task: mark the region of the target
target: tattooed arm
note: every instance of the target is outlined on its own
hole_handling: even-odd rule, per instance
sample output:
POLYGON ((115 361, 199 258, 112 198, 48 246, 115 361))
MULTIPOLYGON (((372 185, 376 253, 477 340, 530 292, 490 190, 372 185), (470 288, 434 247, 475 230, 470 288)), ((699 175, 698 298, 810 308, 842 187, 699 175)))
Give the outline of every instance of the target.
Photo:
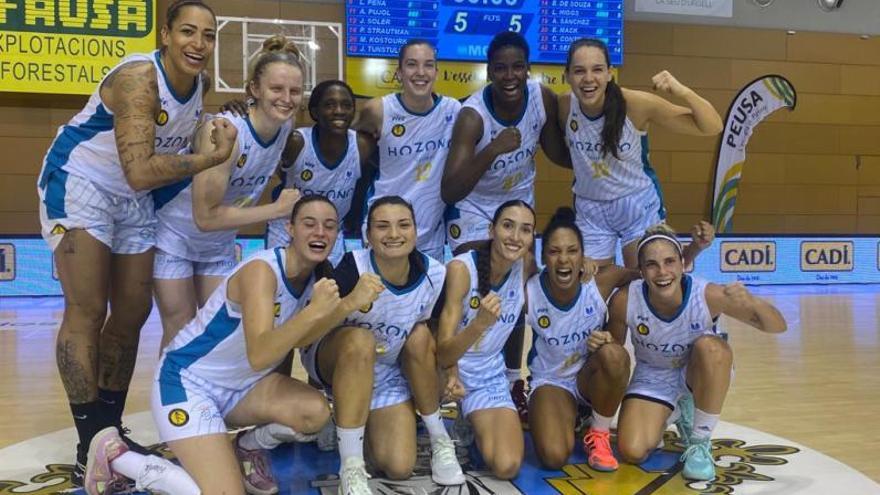
POLYGON ((154 66, 148 62, 126 64, 107 77, 101 88, 101 98, 114 116, 115 139, 122 169, 130 186, 135 190, 148 190, 177 181, 224 162, 229 156, 235 143, 237 131, 230 124, 216 126, 212 137, 216 144, 213 151, 186 155, 155 153, 154 145, 156 116, 160 110, 157 75, 154 66))
POLYGON ((738 282, 725 285, 707 284, 705 295, 709 309, 713 317, 722 313, 765 332, 772 333, 784 332, 787 327, 786 321, 780 311, 772 304, 766 300, 751 294, 743 284, 738 282))

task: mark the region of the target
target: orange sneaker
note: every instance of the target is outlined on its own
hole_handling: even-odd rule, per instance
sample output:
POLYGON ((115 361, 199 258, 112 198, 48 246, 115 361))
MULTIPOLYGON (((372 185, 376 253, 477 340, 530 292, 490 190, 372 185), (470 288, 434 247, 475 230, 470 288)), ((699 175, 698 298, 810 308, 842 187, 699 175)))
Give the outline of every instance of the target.
POLYGON ((618 462, 614 456, 610 446, 610 432, 606 431, 600 431, 590 428, 585 435, 583 439, 584 450, 587 456, 589 466, 595 470, 605 472, 610 472, 618 469, 618 462))

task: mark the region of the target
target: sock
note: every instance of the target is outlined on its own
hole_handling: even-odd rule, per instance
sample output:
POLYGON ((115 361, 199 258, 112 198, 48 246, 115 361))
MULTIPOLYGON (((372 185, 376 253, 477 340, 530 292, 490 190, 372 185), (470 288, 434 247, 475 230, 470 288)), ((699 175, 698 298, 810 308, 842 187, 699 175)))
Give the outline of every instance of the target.
POLYGON ((113 471, 135 481, 137 490, 148 490, 152 493, 156 493, 172 495, 200 495, 200 488, 184 469, 165 459, 152 455, 146 456, 132 452, 126 452, 112 461, 111 466, 113 471))
POLYGON ((105 419, 107 425, 120 425, 125 405, 128 390, 118 391, 114 391, 98 388, 98 402, 100 403, 105 419))
POLYGON ((98 400, 81 404, 70 404, 70 407, 79 439, 79 447, 84 453, 88 450, 90 442, 96 433, 106 427, 105 420, 101 412, 102 403, 98 400))
POLYGON ((450 437, 449 436, 441 417, 439 407, 436 411, 428 415, 419 414, 423 421, 429 433, 429 435, 432 441, 436 438, 450 437))
POLYGON ((712 433, 718 422, 720 414, 711 414, 703 411, 698 408, 694 408, 694 423, 693 427, 692 438, 698 440, 704 440, 710 438, 712 433))
POLYGON ((512 387, 516 381, 521 380, 521 369, 514 369, 508 368, 506 371, 506 376, 510 386, 512 387))
POLYGON ((272 423, 256 427, 242 435, 238 441, 240 446, 247 450, 255 450, 260 449, 271 450, 283 443, 287 443, 297 441, 304 442, 313 440, 316 435, 308 435, 300 433, 287 426, 276 423, 272 423))
POLYGON ((591 423, 590 428, 594 430, 602 432, 606 432, 610 431, 610 428, 613 418, 600 415, 593 409, 591 416, 591 423))
POLYGON ((341 463, 344 466, 346 458, 355 457, 363 459, 363 447, 365 426, 354 428, 345 428, 338 426, 336 428, 338 445, 341 463))

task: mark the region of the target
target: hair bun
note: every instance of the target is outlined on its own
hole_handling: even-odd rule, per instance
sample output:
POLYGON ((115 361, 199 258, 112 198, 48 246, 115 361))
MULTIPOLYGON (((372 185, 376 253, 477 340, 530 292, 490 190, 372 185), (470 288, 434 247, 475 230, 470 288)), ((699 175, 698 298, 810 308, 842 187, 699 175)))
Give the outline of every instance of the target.
POLYGON ((553 215, 550 221, 553 222, 557 222, 561 221, 566 222, 574 222, 576 219, 576 215, 574 211, 571 207, 565 206, 560 206, 553 215))
POLYGON ((281 51, 289 53, 297 57, 300 57, 301 53, 295 42, 288 40, 283 34, 275 34, 267 39, 263 42, 261 51, 265 53, 274 52, 281 52, 281 51))

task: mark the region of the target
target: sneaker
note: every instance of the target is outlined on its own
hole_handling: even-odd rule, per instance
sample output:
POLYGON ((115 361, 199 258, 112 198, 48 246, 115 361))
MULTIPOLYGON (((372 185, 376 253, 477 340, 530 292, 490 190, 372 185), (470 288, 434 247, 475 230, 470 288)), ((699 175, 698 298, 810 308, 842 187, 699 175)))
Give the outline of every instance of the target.
POLYGON ((84 477, 84 487, 87 495, 96 495, 113 494, 112 486, 117 482, 119 477, 113 471, 111 467, 112 461, 129 450, 115 427, 108 427, 98 432, 92 439, 90 443, 84 477))
POLYGON ((337 441, 336 425, 332 415, 330 419, 318 433, 316 441, 318 449, 323 452, 328 452, 337 450, 338 446, 337 441))
POLYGON ((372 495, 368 482, 370 476, 367 474, 365 464, 363 459, 355 457, 349 457, 344 462, 340 471, 340 481, 338 491, 338 495, 372 495))
POLYGON ((610 432, 606 431, 600 431, 590 428, 587 432, 583 439, 584 450, 587 456, 589 466, 596 471, 609 472, 614 471, 618 469, 618 463, 611 449, 610 442, 610 432))
POLYGON ((517 410, 523 429, 528 429, 528 396, 524 379, 517 379, 514 383, 510 391, 512 399, 517 410))
POLYGON ((691 480, 710 481, 715 478, 715 469, 714 460, 711 451, 711 438, 699 439, 691 438, 685 451, 680 458, 684 463, 682 473, 685 478, 691 480))
POLYGON ((432 451, 431 462, 432 480, 439 485, 462 485, 465 481, 465 477, 457 458, 454 443, 449 437, 439 437, 432 440, 432 451))
POLYGON ((676 428, 678 430, 679 436, 685 448, 687 448, 693 431, 694 411, 694 404, 693 395, 688 392, 679 398, 677 405, 680 413, 675 422, 676 428))
POLYGON ((280 491, 277 482, 272 473, 267 452, 263 449, 251 450, 246 449, 240 446, 239 441, 241 437, 245 432, 240 432, 237 436, 234 443, 235 452, 240 464, 246 490, 250 495, 275 495, 280 491))
POLYGON ((81 449, 79 444, 77 443, 76 458, 73 470, 71 474, 71 482, 75 488, 82 488, 84 484, 84 475, 87 462, 87 452, 81 449))

